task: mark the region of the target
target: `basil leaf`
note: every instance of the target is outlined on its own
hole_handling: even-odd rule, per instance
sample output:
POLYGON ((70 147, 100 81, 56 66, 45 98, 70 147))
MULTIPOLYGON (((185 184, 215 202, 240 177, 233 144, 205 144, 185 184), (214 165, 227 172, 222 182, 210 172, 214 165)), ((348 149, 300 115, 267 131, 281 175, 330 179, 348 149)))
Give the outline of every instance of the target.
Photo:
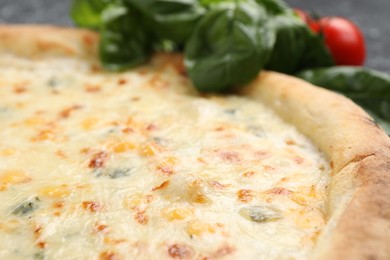
MULTIPOLYGON (((200 0, 201 5, 205 6, 206 7, 210 8, 211 5, 214 5, 222 3, 231 2, 237 2, 237 0, 205 0, 200 0)), ((249 1, 247 0, 238 0, 239 1, 249 1)), ((252 0, 248 0, 250 1, 252 0)))
POLYGON ((279 15, 271 18, 269 22, 272 28, 276 33, 276 41, 270 58, 266 65, 266 69, 287 73, 291 73, 295 72, 306 49, 307 29, 305 24, 299 19, 291 15, 279 15))
POLYGON ((256 0, 256 2, 260 5, 264 7, 269 15, 277 15, 285 13, 291 10, 285 2, 281 0, 256 0))
POLYGON ((289 12, 270 18, 269 22, 271 26, 276 32, 276 42, 270 58, 266 65, 266 69, 273 70, 285 73, 292 74, 300 70, 311 67, 330 66, 334 64, 331 56, 324 43, 321 36, 316 35, 312 33, 305 23, 290 11, 289 12))
POLYGON ((139 25, 140 15, 136 10, 134 10, 123 4, 114 4, 107 7, 102 14, 102 21, 100 45, 100 57, 104 67, 109 70, 117 71, 136 66, 146 61, 150 55, 151 49, 151 41, 147 31, 139 25))
POLYGON ((108 0, 74 0, 72 4, 71 11, 71 16, 75 24, 79 26, 94 29, 98 29, 101 23, 101 14, 106 6, 111 2, 108 0))
POLYGON ((383 120, 386 120, 390 122, 390 75, 365 68, 345 66, 336 66, 338 67, 322 68, 303 71, 297 74, 297 76, 319 86, 336 91, 343 94, 370 111, 383 120))
MULTIPOLYGON (((258 4, 266 9, 267 13, 273 14, 273 15, 282 13, 289 9, 288 5, 282 0, 255 0, 258 4)), ((237 0, 206 0, 200 0, 201 4, 207 7, 210 7, 211 5, 220 3, 225 2, 237 2, 237 0)), ((247 1, 248 2, 252 0, 238 0, 242 2, 247 1)))
POLYGON ((145 18, 144 22, 152 32, 153 31, 158 38, 170 40, 174 41, 179 44, 184 44, 191 34, 196 24, 206 11, 204 7, 200 5, 199 0, 127 0, 143 14, 145 18))
POLYGON ((300 60, 300 64, 294 72, 300 71, 304 69, 313 68, 326 67, 335 65, 335 63, 330 52, 326 46, 324 42, 323 36, 318 34, 313 33, 309 28, 306 28, 307 32, 306 43, 306 47, 304 52, 300 60))
POLYGON ((213 4, 217 4, 223 2, 228 2, 230 1, 231 2, 235 0, 200 0, 200 3, 204 6, 208 7, 213 4))
POLYGON ((201 91, 224 91, 229 90, 234 86, 247 83, 254 78, 263 67, 268 58, 274 42, 274 33, 266 26, 266 14, 265 10, 254 2, 238 2, 234 3, 225 3, 216 5, 200 20, 185 47, 185 63, 188 73, 194 84, 201 91))

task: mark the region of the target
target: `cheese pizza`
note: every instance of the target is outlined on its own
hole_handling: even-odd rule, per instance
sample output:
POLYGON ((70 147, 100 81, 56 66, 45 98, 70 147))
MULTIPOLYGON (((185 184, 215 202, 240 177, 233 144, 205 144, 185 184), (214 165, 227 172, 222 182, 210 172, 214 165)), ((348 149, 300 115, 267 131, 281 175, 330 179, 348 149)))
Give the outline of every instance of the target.
POLYGON ((108 73, 101 69, 97 56, 98 35, 84 30, 34 26, 2 26, 0 33, 0 259, 357 259, 389 259, 390 252, 390 140, 363 110, 344 97, 316 87, 295 78, 273 72, 264 72, 240 93, 220 95, 198 93, 185 74, 180 54, 156 54, 147 65, 121 73, 108 73))

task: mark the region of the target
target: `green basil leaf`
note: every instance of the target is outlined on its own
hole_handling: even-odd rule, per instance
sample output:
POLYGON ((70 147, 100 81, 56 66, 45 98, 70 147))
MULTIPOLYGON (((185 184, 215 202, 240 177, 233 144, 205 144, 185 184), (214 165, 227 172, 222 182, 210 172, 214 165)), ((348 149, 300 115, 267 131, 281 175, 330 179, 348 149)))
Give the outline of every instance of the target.
POLYGON ((74 0, 72 4, 71 11, 71 16, 75 24, 79 26, 84 27, 95 29, 99 28, 101 24, 101 14, 106 6, 110 3, 110 0, 74 0))
MULTIPOLYGON (((212 5, 229 2, 237 2, 237 0, 205 0, 200 0, 201 5, 202 5, 209 8, 212 5)), ((239 1, 248 1, 246 0, 238 0, 239 1)))
POLYGON ((153 50, 157 52, 163 52, 170 53, 180 51, 182 50, 182 46, 171 40, 163 39, 156 39, 155 43, 153 45, 153 50))
POLYGON ((306 49, 307 29, 305 24, 301 20, 294 16, 290 15, 279 15, 271 18, 269 22, 272 28, 276 33, 276 41, 270 58, 266 65, 266 69, 287 73, 294 73, 298 67, 306 49))
POLYGON ((184 44, 191 34, 196 24, 206 11, 204 7, 200 4, 198 0, 127 0, 143 14, 145 18, 144 23, 146 23, 149 29, 154 32, 157 38, 171 40, 179 44, 184 44))
POLYGON ((107 7, 102 14, 102 23, 100 45, 100 57, 104 67, 109 70, 117 71, 133 67, 146 61, 150 55, 151 49, 151 41, 147 31, 140 26, 139 22, 140 18, 140 14, 127 6, 122 4, 114 4, 107 7))
POLYGON ((324 42, 323 36, 318 34, 313 33, 308 27, 307 29, 306 48, 301 58, 300 63, 296 70, 294 72, 300 71, 304 69, 313 68, 326 67, 335 65, 335 63, 330 52, 326 46, 324 42))
POLYGON ((266 69, 292 74, 302 69, 311 67, 330 66, 334 64, 330 54, 325 45, 321 37, 312 33, 305 23, 290 11, 289 10, 286 14, 271 17, 269 21, 270 25, 276 33, 276 42, 269 60, 266 65, 266 69))
MULTIPOLYGON (((268 14, 274 15, 281 14, 289 10, 291 10, 290 9, 286 3, 282 0, 255 0, 255 2, 266 10, 268 14)), ((231 2, 249 2, 253 0, 200 0, 200 1, 203 6, 210 7, 210 6, 222 3, 231 2)))
POLYGON ((246 2, 226 3, 215 5, 199 22, 187 43, 185 49, 185 63, 189 76, 197 88, 202 91, 225 91, 230 89, 235 86, 247 83, 255 77, 263 67, 268 58, 274 42, 274 36, 273 31, 266 27, 266 13, 264 9, 252 1, 246 2))
POLYGON ((337 67, 321 68, 303 71, 297 74, 297 76, 319 86, 336 91, 350 98, 363 107, 376 114, 380 118, 384 120, 390 121, 390 75, 365 68, 360 67, 338 66, 337 67))
POLYGON ((260 5, 264 7, 269 15, 277 15, 285 13, 291 10, 285 2, 281 0, 256 0, 256 2, 260 5))

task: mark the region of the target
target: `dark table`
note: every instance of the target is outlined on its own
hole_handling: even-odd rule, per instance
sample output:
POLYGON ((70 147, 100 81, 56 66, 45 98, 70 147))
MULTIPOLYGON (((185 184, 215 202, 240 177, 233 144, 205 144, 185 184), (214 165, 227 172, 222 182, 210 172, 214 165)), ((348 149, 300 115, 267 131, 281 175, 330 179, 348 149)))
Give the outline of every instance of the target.
MULTIPOLYGON (((362 29, 365 34, 368 52, 366 66, 390 73, 390 0, 373 0, 369 1, 359 0, 286 0, 292 6, 308 10, 315 11, 320 14, 328 16, 330 15, 346 17, 356 22, 362 29)), ((40 23, 66 25, 73 25, 68 16, 71 0, 0 0, 0 23, 40 23)))

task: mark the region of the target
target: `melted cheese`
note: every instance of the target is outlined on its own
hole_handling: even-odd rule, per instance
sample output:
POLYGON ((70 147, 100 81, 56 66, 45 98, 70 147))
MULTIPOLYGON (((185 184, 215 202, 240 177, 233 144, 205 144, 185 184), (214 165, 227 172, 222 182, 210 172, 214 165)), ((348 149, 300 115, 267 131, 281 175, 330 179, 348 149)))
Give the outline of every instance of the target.
POLYGON ((322 154, 303 136, 259 102, 236 96, 200 96, 174 66, 161 66, 151 65, 121 74, 96 73, 83 61, 63 59, 31 61, 11 56, 2 56, 0 63, 0 259, 264 259, 303 259, 308 257, 324 224, 325 188, 328 182, 328 163, 322 154))

